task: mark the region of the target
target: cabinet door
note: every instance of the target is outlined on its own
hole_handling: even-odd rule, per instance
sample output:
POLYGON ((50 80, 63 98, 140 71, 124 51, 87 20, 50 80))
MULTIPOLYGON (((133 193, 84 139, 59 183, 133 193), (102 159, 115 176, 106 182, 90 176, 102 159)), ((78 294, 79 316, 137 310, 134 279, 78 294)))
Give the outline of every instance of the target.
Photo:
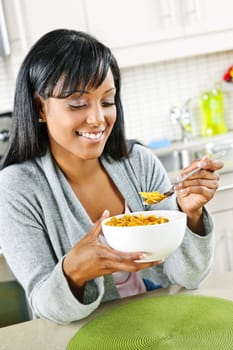
POLYGON ((33 0, 4 0, 4 7, 6 11, 7 22, 9 34, 12 42, 19 40, 24 40, 29 47, 44 34, 49 31, 54 29, 63 28, 82 30, 87 31, 87 29, 82 0, 39 0, 41 1, 33 0))
POLYGON ((54 29, 61 28, 65 28, 83 30, 87 30, 83 8, 82 1, 68 0, 69 1, 59 0, 39 0, 41 1, 33 0, 21 0, 22 6, 22 12, 24 17, 25 23, 25 27, 28 38, 30 44, 36 41, 40 36, 49 31, 54 29))
POLYGON ((232 15, 233 11, 233 0, 180 0, 183 11, 182 15, 184 24, 184 31, 186 35, 201 34, 207 34, 211 32, 219 32, 225 30, 232 29, 233 27, 232 15))
POLYGON ((231 17, 233 6, 233 0, 129 0, 100 0, 96 1, 90 0, 83 0, 86 8, 86 13, 89 31, 95 36, 111 47, 121 67, 127 67, 190 56, 204 54, 232 49, 233 24, 231 17))
POLYGON ((213 214, 216 230, 215 256, 214 263, 214 270, 220 272, 233 271, 233 209, 232 211, 228 211, 220 213, 213 214))
POLYGON ((92 34, 112 48, 126 47, 130 47, 135 45, 139 45, 166 39, 168 36, 176 37, 181 35, 183 31, 180 20, 180 8, 176 5, 174 0, 120 0, 116 1, 106 0, 100 0, 96 1, 90 0, 84 0, 85 3, 89 29, 92 34))
POLYGON ((215 254, 214 270, 220 272, 229 271, 233 271, 233 200, 232 202, 233 195, 232 174, 222 174, 221 179, 221 186, 217 192, 212 200, 208 203, 207 207, 212 214, 214 218, 216 235, 215 254), (231 184, 228 183, 231 177, 231 184), (230 175, 230 178, 227 176, 230 175))

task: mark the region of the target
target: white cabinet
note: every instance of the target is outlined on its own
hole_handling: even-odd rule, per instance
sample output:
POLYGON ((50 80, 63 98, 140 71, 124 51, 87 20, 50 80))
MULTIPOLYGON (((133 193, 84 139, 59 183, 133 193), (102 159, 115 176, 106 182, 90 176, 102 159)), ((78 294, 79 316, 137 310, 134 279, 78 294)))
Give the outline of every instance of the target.
POLYGON ((163 40, 197 34, 225 30, 233 28, 232 18, 233 4, 232 0, 134 0, 120 0, 116 1, 106 0, 100 0, 96 1, 90 0, 84 0, 88 22, 89 31, 105 42, 113 48, 128 47, 163 40))
POLYGON ((221 212, 213 214, 215 223, 216 231, 215 257, 214 266, 214 270, 217 272, 233 271, 233 209, 221 213, 221 212))
POLYGON ((70 28, 87 31, 111 47, 121 67, 126 67, 182 57, 224 50, 233 49, 233 23, 232 19, 233 7, 233 0, 227 0, 117 0, 39 0, 2 0, 5 10, 9 35, 13 46, 20 41, 24 52, 44 33, 55 28, 70 28))
MULTIPOLYGON (((207 206, 210 211, 213 215, 215 223, 216 231, 215 257, 214 268, 215 272, 233 271, 233 184, 227 184, 229 185, 222 186, 217 192, 213 200, 207 206)), ((224 181, 224 173, 222 176, 222 181, 224 181)), ((233 178, 233 174, 230 174, 232 179, 233 178)))
POLYGON ((233 3, 231 0, 124 0, 113 1, 109 0, 84 0, 89 31, 112 48, 118 60, 121 67, 154 62, 158 61, 211 52, 232 49, 233 25, 232 19, 233 3))
POLYGON ((173 5, 173 1, 137 0, 117 0, 119 1, 103 0, 94 1, 92 0, 84 0, 87 16, 89 28, 89 31, 112 48, 131 47, 131 46, 148 44, 156 41, 163 40, 170 36, 174 37, 182 35, 182 27, 176 20, 176 16, 180 17, 173 5))
POLYGON ((27 38, 29 43, 33 43, 42 35, 51 30, 59 28, 65 28, 81 30, 87 30, 83 8, 82 1, 68 0, 67 1, 61 0, 21 0, 22 13, 24 18, 25 30, 27 34, 27 38))
POLYGON ((192 35, 196 34, 223 31, 233 28, 232 18, 233 4, 232 0, 183 0, 184 16, 185 35, 192 35))
POLYGON ((18 43, 24 53, 35 41, 48 31, 59 28, 66 28, 87 31, 87 27, 84 13, 83 2, 79 0, 39 0, 41 1, 33 0, 3 0, 9 35, 11 43, 13 46, 18 43))

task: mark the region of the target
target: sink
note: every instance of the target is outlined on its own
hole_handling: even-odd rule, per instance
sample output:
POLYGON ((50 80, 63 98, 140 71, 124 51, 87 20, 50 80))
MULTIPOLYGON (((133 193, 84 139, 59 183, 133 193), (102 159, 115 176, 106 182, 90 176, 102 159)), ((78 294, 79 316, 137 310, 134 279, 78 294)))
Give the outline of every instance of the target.
POLYGON ((167 171, 167 172, 171 172, 178 171, 182 169, 190 164, 192 160, 197 159, 196 154, 194 151, 186 149, 181 149, 183 150, 171 150, 165 153, 161 154, 157 154, 157 156, 160 160, 167 171))
POLYGON ((182 167, 182 162, 181 158, 180 151, 176 150, 173 150, 166 153, 157 155, 157 156, 160 160, 164 166, 167 171, 167 172, 171 172, 180 170, 182 167))
POLYGON ((168 172, 173 172, 178 171, 184 168, 190 164, 194 159, 200 159, 206 154, 215 157, 216 154, 225 164, 230 164, 233 168, 233 138, 225 141, 215 143, 207 142, 203 144, 189 145, 183 145, 183 148, 176 149, 172 149, 162 152, 155 153, 162 163, 167 171, 168 172))

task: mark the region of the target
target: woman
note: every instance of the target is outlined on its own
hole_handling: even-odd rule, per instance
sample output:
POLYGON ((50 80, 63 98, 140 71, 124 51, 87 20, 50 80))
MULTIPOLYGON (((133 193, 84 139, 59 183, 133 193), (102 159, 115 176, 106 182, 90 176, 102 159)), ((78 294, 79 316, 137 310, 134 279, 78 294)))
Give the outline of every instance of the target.
MULTIPOLYGON (((157 208, 182 210, 187 214, 188 224, 184 240, 180 248, 165 261, 147 262, 134 262, 143 257, 143 252, 121 253, 108 247, 101 236, 101 221, 106 217, 130 211, 146 210, 139 195, 140 191, 154 191, 165 192, 171 185, 162 165, 151 151, 141 145, 125 142, 124 123, 120 94, 120 73, 117 63, 109 49, 92 37, 84 33, 70 30, 55 30, 42 37, 30 50, 20 68, 17 80, 10 143, 2 163, 0 175, 0 221, 1 225, 0 244, 10 267, 24 288, 35 317, 45 318, 63 324, 84 318, 96 309, 101 302, 134 294, 175 283, 188 288, 196 288, 210 270, 213 257, 214 238, 212 219, 203 206, 213 197, 218 185, 219 176, 215 172, 223 166, 222 162, 214 161, 204 158, 201 162, 202 170, 178 187, 177 202, 175 197, 161 204, 157 208)), ((184 173, 198 165, 198 160, 185 169, 184 173)))

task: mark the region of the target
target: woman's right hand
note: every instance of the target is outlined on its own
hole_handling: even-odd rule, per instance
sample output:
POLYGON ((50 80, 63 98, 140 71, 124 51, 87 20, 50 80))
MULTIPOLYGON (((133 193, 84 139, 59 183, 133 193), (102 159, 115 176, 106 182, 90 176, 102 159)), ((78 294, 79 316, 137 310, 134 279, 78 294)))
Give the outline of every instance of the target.
POLYGON ((101 224, 103 220, 109 217, 109 211, 105 210, 101 217, 97 221, 92 228, 68 253, 64 259, 63 264, 63 270, 73 291, 74 287, 82 289, 87 281, 92 280, 98 277, 121 271, 133 272, 148 268, 157 264, 161 263, 161 261, 154 262, 140 263, 135 262, 134 260, 138 260, 143 257, 143 252, 126 253, 115 250, 105 244, 100 242, 99 237, 102 233, 101 228, 101 224))

